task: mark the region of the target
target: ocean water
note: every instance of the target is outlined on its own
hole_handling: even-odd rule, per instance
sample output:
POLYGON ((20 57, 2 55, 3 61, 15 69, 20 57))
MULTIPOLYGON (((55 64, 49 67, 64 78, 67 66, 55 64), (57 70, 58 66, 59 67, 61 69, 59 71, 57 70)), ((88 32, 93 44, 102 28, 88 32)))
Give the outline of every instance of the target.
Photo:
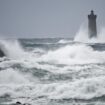
POLYGON ((105 43, 90 43, 88 42, 86 43, 75 41, 72 39, 50 38, 46 38, 44 39, 10 39, 0 40, 0 46, 4 53, 5 53, 6 57, 0 58, 0 105, 12 105, 16 103, 18 101, 22 103, 22 104, 39 105, 105 105, 105 43))

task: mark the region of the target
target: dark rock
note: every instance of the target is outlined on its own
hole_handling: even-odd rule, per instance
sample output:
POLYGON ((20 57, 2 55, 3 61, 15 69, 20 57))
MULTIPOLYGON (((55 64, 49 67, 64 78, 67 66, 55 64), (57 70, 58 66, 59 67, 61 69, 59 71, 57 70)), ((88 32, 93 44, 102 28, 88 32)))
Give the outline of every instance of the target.
POLYGON ((5 56, 4 52, 0 49, 0 57, 4 57, 5 56))
POLYGON ((17 101, 16 104, 17 105, 22 105, 21 102, 17 101))
POLYGON ((24 103, 24 104, 18 101, 14 104, 12 105, 30 105, 32 104, 24 103))

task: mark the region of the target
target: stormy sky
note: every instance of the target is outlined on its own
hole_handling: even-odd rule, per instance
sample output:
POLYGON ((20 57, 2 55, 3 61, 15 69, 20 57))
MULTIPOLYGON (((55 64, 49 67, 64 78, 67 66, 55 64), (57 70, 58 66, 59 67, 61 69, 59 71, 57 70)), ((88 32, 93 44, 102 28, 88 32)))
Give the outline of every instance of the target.
POLYGON ((98 16, 97 20, 98 26, 98 27, 103 26, 105 26, 105 0, 0 0, 0 35, 2 36, 9 37, 13 37, 36 38, 43 38, 50 37, 48 38, 57 37, 74 37, 76 33, 79 29, 82 23, 87 23, 87 16, 90 12, 91 9, 93 9, 98 16))

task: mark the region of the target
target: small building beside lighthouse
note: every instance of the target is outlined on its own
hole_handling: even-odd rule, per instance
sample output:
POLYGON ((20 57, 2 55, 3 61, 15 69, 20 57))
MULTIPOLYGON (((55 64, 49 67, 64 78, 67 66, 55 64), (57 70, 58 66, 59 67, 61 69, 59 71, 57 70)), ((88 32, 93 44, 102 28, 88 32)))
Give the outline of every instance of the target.
POLYGON ((96 21, 97 15, 95 15, 93 10, 91 10, 91 12, 88 16, 88 32, 89 38, 97 37, 97 28, 96 21))

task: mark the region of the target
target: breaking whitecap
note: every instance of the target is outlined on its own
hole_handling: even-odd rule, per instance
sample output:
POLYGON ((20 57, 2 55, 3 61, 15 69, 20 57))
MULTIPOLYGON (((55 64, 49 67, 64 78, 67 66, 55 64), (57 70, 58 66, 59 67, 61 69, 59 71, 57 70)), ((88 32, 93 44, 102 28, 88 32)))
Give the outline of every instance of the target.
MULTIPOLYGON (((27 40, 23 39, 19 40, 7 40, 9 41, 2 40, 0 43, 3 47, 3 51, 5 52, 6 56, 2 58, 0 58, 0 103, 3 104, 12 104, 17 102, 18 101, 22 103, 29 103, 33 105, 48 105, 46 104, 53 105, 71 105, 75 104, 88 105, 86 104, 91 103, 94 105, 99 105, 104 104, 105 86, 104 82, 105 80, 105 45, 103 44, 86 44, 75 42, 72 40, 67 40, 67 43, 65 42, 60 41, 61 39, 36 39, 32 41, 31 39, 27 40)), ((66 41, 66 39, 62 39, 64 40, 66 41)))

